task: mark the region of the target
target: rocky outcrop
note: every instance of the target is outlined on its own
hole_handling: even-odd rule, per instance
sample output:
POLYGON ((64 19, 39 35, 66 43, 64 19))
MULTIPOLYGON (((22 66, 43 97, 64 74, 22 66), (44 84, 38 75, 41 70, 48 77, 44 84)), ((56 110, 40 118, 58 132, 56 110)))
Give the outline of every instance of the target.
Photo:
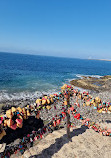
POLYGON ((93 77, 87 76, 89 77, 84 76, 83 75, 81 79, 77 79, 70 81, 71 84, 77 87, 83 88, 84 89, 93 90, 98 92, 103 91, 111 90, 111 76, 107 75, 109 76, 104 76, 99 78, 93 77))

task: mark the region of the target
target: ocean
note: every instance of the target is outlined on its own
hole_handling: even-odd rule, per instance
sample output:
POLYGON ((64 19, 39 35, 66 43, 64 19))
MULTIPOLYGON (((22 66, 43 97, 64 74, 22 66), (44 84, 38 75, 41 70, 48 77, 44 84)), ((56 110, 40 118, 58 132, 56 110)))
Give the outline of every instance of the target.
POLYGON ((35 98, 42 95, 44 93, 52 93, 57 91, 61 89, 59 88, 65 83, 69 83, 69 81, 76 78, 80 78, 83 75, 97 76, 98 77, 106 75, 111 75, 111 62, 109 61, 93 60, 83 59, 67 58, 53 57, 47 56, 33 55, 8 53, 4 53, 0 52, 0 101, 16 99, 26 99, 35 98))

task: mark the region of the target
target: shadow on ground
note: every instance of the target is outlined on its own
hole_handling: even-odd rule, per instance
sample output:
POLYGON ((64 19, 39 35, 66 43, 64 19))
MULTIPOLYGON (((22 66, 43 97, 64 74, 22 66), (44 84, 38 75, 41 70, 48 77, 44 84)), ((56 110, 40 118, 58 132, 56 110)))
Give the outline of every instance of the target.
POLYGON ((6 135, 0 140, 1 145, 3 143, 9 144, 12 143, 17 139, 19 138, 22 139, 25 135, 26 137, 28 133, 29 135, 33 130, 36 131, 40 128, 41 128, 45 125, 44 124, 42 119, 37 119, 33 116, 31 116, 26 120, 24 120, 23 125, 23 127, 22 128, 18 128, 15 130, 12 129, 7 127, 6 131, 6 135))
POLYGON ((111 120, 106 120, 107 123, 111 123, 111 120))
POLYGON ((71 138, 69 139, 67 139, 67 135, 66 134, 61 137, 56 139, 54 144, 52 144, 47 148, 43 150, 40 154, 31 156, 28 158, 50 158, 62 148, 64 144, 69 143, 67 142, 72 141, 72 137, 77 136, 80 134, 84 133, 88 128, 89 127, 87 127, 83 125, 83 126, 80 127, 82 128, 75 129, 71 132, 70 133, 71 138))

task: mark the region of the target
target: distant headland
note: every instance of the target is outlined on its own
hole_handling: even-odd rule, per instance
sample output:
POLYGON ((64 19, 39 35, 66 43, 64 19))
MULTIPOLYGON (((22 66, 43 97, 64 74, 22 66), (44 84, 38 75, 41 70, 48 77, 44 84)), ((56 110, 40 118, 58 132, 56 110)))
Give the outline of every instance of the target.
POLYGON ((98 60, 107 61, 111 61, 111 59, 87 59, 90 60, 98 60))

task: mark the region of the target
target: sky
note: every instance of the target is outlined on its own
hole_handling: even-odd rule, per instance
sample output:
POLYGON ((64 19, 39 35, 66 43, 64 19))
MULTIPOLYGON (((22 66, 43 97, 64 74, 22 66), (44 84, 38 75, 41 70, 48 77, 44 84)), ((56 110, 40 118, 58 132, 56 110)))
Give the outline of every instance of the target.
POLYGON ((22 53, 44 55, 65 57, 82 58, 111 59, 111 0, 0 0, 0 52, 7 52, 22 53))

